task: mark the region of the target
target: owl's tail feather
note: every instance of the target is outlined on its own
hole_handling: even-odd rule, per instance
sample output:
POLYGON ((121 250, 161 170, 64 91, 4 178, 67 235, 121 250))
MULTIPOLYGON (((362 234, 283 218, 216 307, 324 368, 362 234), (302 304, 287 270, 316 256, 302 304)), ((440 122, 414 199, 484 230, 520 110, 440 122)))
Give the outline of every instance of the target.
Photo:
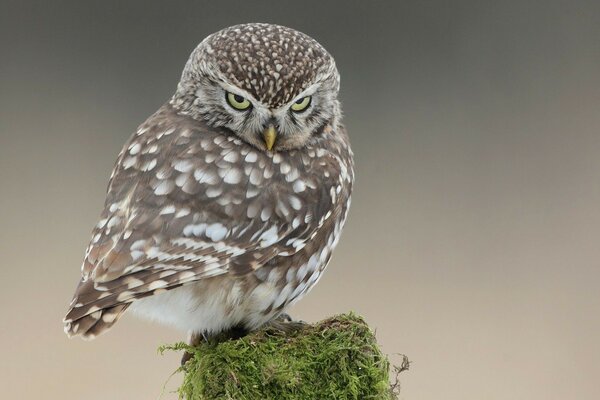
POLYGON ((65 324, 64 329, 66 334, 70 337, 81 335, 84 340, 91 340, 111 327, 125 311, 129 305, 129 303, 122 303, 108 308, 100 309, 76 319, 72 320, 70 318, 70 313, 76 309, 71 309, 65 318, 64 323, 65 324))

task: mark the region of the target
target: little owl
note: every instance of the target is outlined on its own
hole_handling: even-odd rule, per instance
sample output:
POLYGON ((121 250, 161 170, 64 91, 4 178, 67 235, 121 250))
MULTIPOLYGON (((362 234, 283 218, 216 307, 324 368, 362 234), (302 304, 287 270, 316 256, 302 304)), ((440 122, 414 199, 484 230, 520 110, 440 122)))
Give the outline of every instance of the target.
POLYGON ((305 295, 316 284, 330 259, 348 213, 353 177, 353 160, 348 138, 341 121, 341 108, 338 100, 339 76, 333 57, 315 40, 295 30, 276 25, 255 23, 233 26, 210 35, 193 50, 172 98, 136 130, 120 153, 110 179, 104 209, 85 254, 81 278, 64 322, 66 334, 91 339, 110 328, 126 310, 189 332, 192 341, 233 330, 251 331, 282 316, 285 309, 305 295))

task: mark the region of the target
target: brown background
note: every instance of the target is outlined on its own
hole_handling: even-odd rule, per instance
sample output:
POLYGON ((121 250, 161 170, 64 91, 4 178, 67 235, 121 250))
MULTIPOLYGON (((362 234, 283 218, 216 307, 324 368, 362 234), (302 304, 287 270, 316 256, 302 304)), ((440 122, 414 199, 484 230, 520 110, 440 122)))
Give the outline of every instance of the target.
MULTIPOLYGON (((275 22, 302 30, 322 42, 336 58, 342 75, 342 100, 356 156, 357 183, 350 218, 329 270, 318 286, 291 311, 296 316, 311 322, 338 312, 357 310, 373 325, 386 353, 406 353, 414 363, 403 377, 403 399, 593 399, 600 395, 600 8, 598 1, 460 1, 336 2, 303 0, 290 2, 218 1, 41 2, 5 1, 0 4, 0 338, 0 397, 10 399, 157 399, 179 356, 156 356, 156 346, 182 339, 181 333, 126 317, 104 336, 90 343, 65 338, 60 322, 78 278, 80 262, 102 205, 107 180, 116 155, 131 132, 171 95, 190 50, 206 35, 231 24, 254 21, 275 22)), ((166 386, 175 388, 178 377, 166 386)))

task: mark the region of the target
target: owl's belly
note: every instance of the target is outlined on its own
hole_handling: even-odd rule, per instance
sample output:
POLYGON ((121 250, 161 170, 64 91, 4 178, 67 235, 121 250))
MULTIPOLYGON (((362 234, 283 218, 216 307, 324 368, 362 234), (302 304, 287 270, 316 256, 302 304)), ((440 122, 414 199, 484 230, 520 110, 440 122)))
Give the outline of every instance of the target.
POLYGON ((129 309, 142 318, 148 319, 186 331, 213 333, 217 333, 239 324, 248 317, 247 312, 253 306, 249 302, 247 290, 243 289, 240 280, 235 281, 228 277, 216 277, 183 286, 133 302, 129 309))
MULTIPOLYGON (((137 316, 189 332, 204 332, 210 334, 222 332, 236 326, 242 326, 250 330, 256 329, 279 315, 288 306, 299 299, 310 289, 308 282, 297 286, 292 283, 282 285, 276 282, 269 281, 259 282, 248 287, 248 282, 242 279, 225 276, 216 277, 186 285, 138 300, 133 302, 129 308, 137 316)), ((321 271, 315 271, 314 279, 310 282, 310 286, 314 285, 321 271)))

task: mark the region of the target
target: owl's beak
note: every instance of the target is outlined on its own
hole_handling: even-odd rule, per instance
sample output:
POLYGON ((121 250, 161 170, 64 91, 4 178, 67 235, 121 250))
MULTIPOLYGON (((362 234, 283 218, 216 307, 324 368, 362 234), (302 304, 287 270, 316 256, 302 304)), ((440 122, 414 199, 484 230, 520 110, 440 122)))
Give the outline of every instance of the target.
POLYGON ((268 150, 272 149, 275 143, 277 135, 277 132, 274 126, 275 125, 269 125, 263 132, 263 138, 266 146, 268 150))

